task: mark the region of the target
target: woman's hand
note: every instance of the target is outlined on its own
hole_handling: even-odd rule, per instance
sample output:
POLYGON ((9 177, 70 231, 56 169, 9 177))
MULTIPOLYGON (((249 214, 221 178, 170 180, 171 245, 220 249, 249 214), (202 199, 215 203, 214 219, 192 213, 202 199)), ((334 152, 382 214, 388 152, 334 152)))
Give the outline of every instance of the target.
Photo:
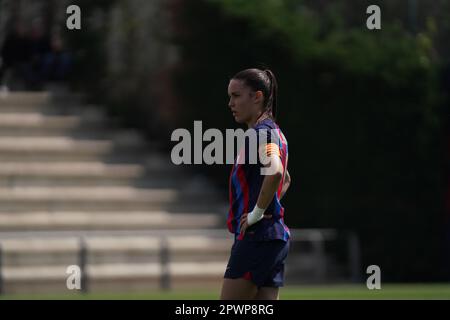
MULTIPOLYGON (((240 234, 244 235, 246 231, 246 230, 249 226, 248 225, 247 219, 248 213, 244 213, 241 218, 240 221, 240 234)), ((271 214, 263 215, 263 218, 267 219, 271 219, 272 217, 272 215, 271 214)))

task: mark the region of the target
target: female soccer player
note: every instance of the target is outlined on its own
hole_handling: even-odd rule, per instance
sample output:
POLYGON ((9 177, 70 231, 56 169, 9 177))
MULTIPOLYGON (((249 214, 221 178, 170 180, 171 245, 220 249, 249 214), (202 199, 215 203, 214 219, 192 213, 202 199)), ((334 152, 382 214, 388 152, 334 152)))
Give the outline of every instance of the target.
POLYGON ((229 99, 229 107, 236 122, 247 125, 249 129, 254 129, 258 137, 257 141, 258 159, 257 164, 249 163, 248 151, 252 149, 246 142, 244 150, 245 161, 236 161, 231 171, 229 186, 230 206, 227 222, 229 231, 234 234, 234 242, 224 276, 221 299, 278 299, 279 287, 284 285, 284 263, 289 251, 289 229, 284 223, 284 209, 279 202, 290 185, 290 178, 287 168, 288 154, 287 141, 275 121, 277 102, 277 81, 271 70, 247 69, 238 73, 230 80, 228 88, 229 99), (270 168, 269 173, 263 175, 261 170, 270 168), (266 155, 263 162, 261 155, 266 155), (264 140, 259 138, 265 136, 264 140))

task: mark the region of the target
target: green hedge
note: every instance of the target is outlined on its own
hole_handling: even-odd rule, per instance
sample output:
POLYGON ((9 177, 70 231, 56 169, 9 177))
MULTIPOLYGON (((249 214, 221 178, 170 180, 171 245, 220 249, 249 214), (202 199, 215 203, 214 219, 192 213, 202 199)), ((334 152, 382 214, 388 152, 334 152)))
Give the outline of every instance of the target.
MULTIPOLYGON (((203 120, 207 127, 225 128, 234 126, 228 109, 226 88, 230 77, 240 69, 266 65, 275 71, 279 81, 279 123, 289 140, 290 160, 289 166, 293 184, 285 199, 287 224, 294 227, 327 227, 357 231, 362 243, 363 265, 376 264, 381 266, 385 280, 440 280, 446 272, 442 266, 444 166, 442 130, 443 104, 437 79, 439 67, 432 59, 433 41, 426 31, 415 36, 407 33, 401 25, 384 21, 381 31, 368 31, 363 21, 360 27, 348 27, 339 15, 338 5, 320 13, 298 5, 299 1, 202 0, 184 3, 178 17, 182 32, 175 39, 181 50, 182 65, 177 76, 177 88, 187 107, 180 124, 190 128, 193 120, 203 120)), ((228 167, 207 168, 225 187, 228 167)))

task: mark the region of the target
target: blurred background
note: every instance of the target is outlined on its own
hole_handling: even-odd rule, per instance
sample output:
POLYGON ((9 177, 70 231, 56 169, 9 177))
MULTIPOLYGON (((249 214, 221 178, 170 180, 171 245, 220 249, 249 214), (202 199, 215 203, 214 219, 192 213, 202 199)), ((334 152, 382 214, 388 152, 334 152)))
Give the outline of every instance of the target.
MULTIPOLYGON (((291 187, 284 200, 287 225, 292 229, 293 243, 286 270, 286 298, 304 298, 319 285, 340 285, 331 297, 348 297, 347 292, 359 287, 364 298, 367 266, 379 265, 383 283, 401 284, 428 283, 438 286, 429 296, 450 298, 450 126, 450 1, 398 0, 385 1, 233 0, 110 0, 106 1, 0 0, 0 40, 1 50, 0 93, 0 288, 4 295, 38 293, 66 293, 66 267, 74 263, 82 268, 82 292, 127 292, 161 290, 169 294, 189 290, 185 297, 202 297, 217 298, 232 239, 226 231, 229 165, 174 166, 170 162, 171 132, 180 127, 193 131, 193 120, 203 120, 203 128, 237 128, 228 109, 227 86, 230 78, 241 69, 256 67, 273 69, 279 83, 278 122, 289 142, 291 187), (66 8, 73 3, 81 8, 81 30, 66 29, 66 8), (374 3, 381 8, 381 30, 368 30, 366 8, 374 3)), ((399 297, 405 297, 424 288, 405 285, 399 297)))

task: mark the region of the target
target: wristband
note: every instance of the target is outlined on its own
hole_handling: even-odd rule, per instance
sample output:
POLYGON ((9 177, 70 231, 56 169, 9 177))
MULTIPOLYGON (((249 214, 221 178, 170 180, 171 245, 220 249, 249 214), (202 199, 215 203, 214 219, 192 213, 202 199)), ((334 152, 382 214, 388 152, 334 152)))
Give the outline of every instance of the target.
POLYGON ((255 207, 252 212, 249 213, 247 217, 247 222, 249 226, 250 226, 256 223, 263 218, 264 213, 266 209, 262 209, 255 205, 255 207))

